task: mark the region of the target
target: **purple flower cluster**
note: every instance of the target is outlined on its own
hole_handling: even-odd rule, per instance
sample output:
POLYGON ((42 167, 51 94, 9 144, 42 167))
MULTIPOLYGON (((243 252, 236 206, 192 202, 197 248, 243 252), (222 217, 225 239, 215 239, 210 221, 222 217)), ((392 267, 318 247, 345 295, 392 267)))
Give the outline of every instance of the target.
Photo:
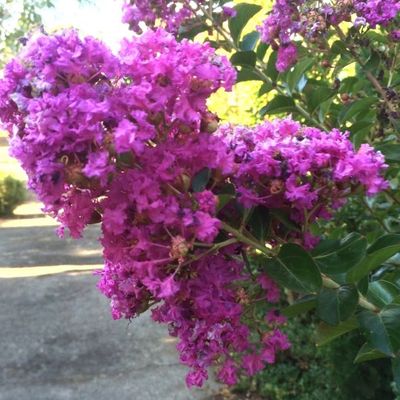
MULTIPOLYGON (((235 161, 239 166, 234 178, 234 182, 240 195, 240 201, 247 207, 263 205, 269 208, 288 210, 292 220, 304 226, 318 218, 330 218, 335 210, 344 204, 348 196, 361 184, 370 196, 386 188, 388 184, 380 174, 385 169, 384 157, 367 144, 363 144, 356 152, 347 135, 336 130, 326 133, 316 128, 304 127, 289 118, 266 123, 250 128, 238 126, 234 127, 228 125, 220 128, 219 133, 235 153, 235 161)), ((311 238, 306 236, 306 246, 311 238)))
POLYGON ((374 29, 377 25, 387 26, 386 25, 397 17, 400 11, 400 0, 359 0, 354 2, 354 8, 359 18, 363 20, 367 23, 374 29))
MULTIPOLYGON (((172 334, 178 337, 182 362, 192 368, 187 378, 188 385, 201 385, 207 377, 207 366, 219 364, 219 376, 225 382, 234 383, 239 372, 253 373, 274 360, 276 352, 290 347, 286 338, 276 327, 283 320, 269 318, 265 323, 262 343, 251 343, 249 326, 242 319, 250 300, 240 283, 249 279, 237 257, 241 245, 226 237, 226 248, 219 253, 210 250, 220 231, 221 221, 216 217, 218 198, 211 190, 194 191, 193 178, 206 169, 212 172, 210 178, 215 188, 233 174, 235 169, 234 157, 220 136, 210 134, 217 129, 217 118, 207 110, 206 99, 220 88, 230 89, 235 79, 235 72, 226 59, 217 55, 210 46, 183 41, 179 43, 169 34, 159 30, 125 42, 119 55, 115 56, 99 42, 91 38, 81 40, 74 30, 52 36, 40 35, 31 40, 19 58, 9 64, 0 83, 0 117, 10 134, 12 154, 20 160, 29 177, 29 185, 44 203, 46 210, 61 222, 60 234, 67 227, 73 237, 78 238, 88 223, 101 222, 105 264, 99 284, 100 290, 111 299, 113 318, 132 318, 157 303, 162 304, 152 311, 154 320, 167 324, 172 334)), ((266 299, 275 302, 279 299, 279 289, 265 276, 262 282, 253 284, 266 299)))
POLYGON ((386 26, 397 17, 400 11, 400 0, 339 0, 334 6, 328 3, 316 5, 314 1, 306 0, 276 0, 271 12, 258 29, 261 35, 261 40, 271 45, 278 53, 278 59, 276 67, 279 72, 284 72, 297 62, 297 53, 294 41, 295 36, 299 35, 307 40, 316 41, 321 40, 330 26, 339 24, 344 21, 351 21, 352 15, 356 16, 354 24, 358 26, 367 24, 374 29, 378 25, 386 26))
POLYGON ((165 24, 165 29, 170 32, 177 32, 181 24, 187 19, 193 16, 193 12, 187 1, 181 1, 159 0, 147 1, 149 0, 127 0, 123 6, 123 22, 128 24, 132 30, 138 33, 142 33, 142 28, 139 24, 143 24, 151 28, 153 28, 159 23, 165 24))
POLYGON ((79 238, 87 224, 101 222, 104 265, 98 287, 111 301, 113 318, 132 318, 152 307, 153 320, 169 325, 170 334, 177 337, 181 362, 190 368, 186 383, 199 386, 207 379, 207 367, 217 365, 219 379, 228 384, 234 384, 241 373, 252 375, 275 361, 276 354, 290 347, 286 336, 278 329, 285 321, 270 305, 279 302, 279 287, 261 271, 254 277, 247 273, 241 254, 250 249, 222 227, 234 218, 218 211, 221 189, 232 184, 244 207, 261 206, 283 209, 296 222, 304 225, 304 237, 298 238, 295 233, 288 239, 301 240, 308 246, 312 246, 314 238, 307 236, 307 224, 317 218, 327 218, 357 186, 363 185, 371 195, 387 186, 380 174, 385 165, 383 157, 364 144, 357 153, 346 136, 335 130, 329 133, 302 126, 289 119, 267 122, 253 128, 225 126, 218 129, 218 118, 207 109, 207 98, 221 88, 230 89, 235 81, 235 71, 225 58, 217 55, 210 46, 187 41, 177 42, 173 36, 160 29, 124 42, 120 54, 114 55, 100 42, 92 38, 81 39, 75 31, 68 31, 52 36, 41 34, 31 39, 20 56, 9 64, 0 83, 0 118, 10 134, 11 151, 27 172, 30 186, 45 205, 45 210, 61 222, 60 235, 68 228, 72 237, 79 238), (254 304, 261 300, 265 306, 265 316, 261 322, 253 317, 254 304))

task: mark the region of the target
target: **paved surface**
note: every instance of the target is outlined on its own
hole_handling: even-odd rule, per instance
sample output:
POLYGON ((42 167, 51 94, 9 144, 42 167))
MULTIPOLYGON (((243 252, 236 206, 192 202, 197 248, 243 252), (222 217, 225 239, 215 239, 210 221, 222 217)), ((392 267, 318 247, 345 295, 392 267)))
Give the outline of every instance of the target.
POLYGON ((81 242, 59 240, 54 234, 55 227, 47 219, 38 218, 0 222, 0 271, 8 269, 15 278, 0 279, 0 400, 183 400, 206 399, 211 392, 210 386, 204 390, 188 391, 184 384, 185 368, 178 364, 175 344, 166 332, 166 328, 156 325, 145 315, 129 323, 125 321, 113 321, 109 313, 108 302, 96 289, 97 278, 85 271, 27 277, 17 273, 27 267, 48 266, 51 272, 51 266, 69 264, 78 266, 101 264, 99 248, 95 240, 98 234, 95 228, 91 228, 85 240, 81 242))

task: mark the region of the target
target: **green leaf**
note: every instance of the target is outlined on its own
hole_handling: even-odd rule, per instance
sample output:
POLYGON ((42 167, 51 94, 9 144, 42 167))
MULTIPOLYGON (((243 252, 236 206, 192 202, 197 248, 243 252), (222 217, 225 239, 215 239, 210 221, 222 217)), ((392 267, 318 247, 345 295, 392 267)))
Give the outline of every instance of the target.
POLYGON ((260 41, 259 46, 258 44, 256 52, 257 56, 258 59, 263 60, 267 51, 269 47, 269 45, 265 43, 261 42, 260 41))
POLYGON ((382 145, 376 146, 376 149, 380 151, 384 154, 385 158, 386 161, 391 162, 400 162, 400 144, 386 144, 382 145))
POLYGON ((258 41, 260 37, 260 33, 257 31, 252 31, 254 32, 249 33, 243 37, 243 39, 240 45, 240 49, 243 51, 250 51, 254 50, 258 41))
POLYGON ((330 325, 323 322, 318 325, 316 341, 318 346, 322 346, 339 337, 346 333, 351 331, 359 327, 357 320, 358 319, 354 317, 337 325, 330 325))
POLYGON ((337 93, 333 90, 325 86, 321 86, 319 87, 315 87, 312 91, 310 96, 308 100, 309 107, 311 111, 312 112, 333 96, 337 93))
POLYGON ((400 350, 400 305, 396 304, 392 304, 385 307, 381 312, 377 313, 367 310, 363 311, 358 315, 359 323, 369 342, 373 346, 378 350, 391 357, 394 357, 396 353, 400 350))
POLYGON ((204 191, 208 183, 211 176, 211 170, 208 168, 203 168, 195 175, 192 181, 192 190, 195 192, 200 192, 204 191))
POLYGON ((241 3, 234 7, 236 11, 236 16, 229 19, 228 24, 230 32, 231 32, 232 38, 236 43, 239 41, 241 34, 244 28, 247 24, 250 19, 261 10, 262 6, 246 3, 241 3))
POLYGON ((377 239, 367 250, 365 259, 351 269, 348 274, 348 282, 357 282, 372 271, 381 265, 385 261, 400 251, 400 234, 388 234, 377 239))
POLYGON ((290 97, 285 96, 281 95, 279 95, 275 97, 268 103, 268 105, 262 108, 259 113, 261 117, 263 117, 267 114, 269 115, 285 113, 293 111, 295 109, 295 105, 294 100, 290 97))
POLYGON ((367 244, 366 238, 357 233, 351 233, 339 242, 334 245, 325 252, 314 256, 314 258, 322 271, 328 274, 338 274, 346 272, 359 263, 364 257, 366 252, 367 244))
POLYGON ((318 291, 322 285, 322 280, 320 272, 317 266, 312 258, 302 247, 291 243, 283 244, 278 256, 268 261, 266 269, 267 274, 269 275, 281 285, 291 290, 299 292, 309 293, 318 291))
POLYGON ((248 223, 251 234, 259 240, 264 242, 266 238, 269 231, 270 220, 269 213, 269 209, 262 206, 257 206, 253 211, 249 219, 248 223))
POLYGON ((393 302, 400 293, 400 289, 394 284, 388 281, 384 280, 380 280, 378 281, 370 282, 368 290, 367 295, 368 300, 377 306, 381 308, 393 302))
POLYGON ((367 342, 361 347, 354 360, 354 363, 361 363, 363 362, 387 357, 385 354, 378 350, 374 348, 371 344, 367 342))
POLYGON ((339 123, 343 123, 350 120, 354 117, 361 113, 366 113, 370 111, 372 106, 377 103, 377 97, 367 97, 360 100, 356 100, 346 107, 344 107, 339 117, 339 123))
POLYGON ((397 357, 392 360, 392 371, 395 385, 398 392, 400 392, 400 358, 398 357, 397 357))
POLYGON ((270 92, 273 88, 273 85, 271 83, 267 82, 263 83, 259 90, 258 95, 259 96, 261 96, 265 94, 270 92))
POLYGON ((312 65, 316 61, 312 58, 305 58, 298 62, 292 71, 288 73, 286 81, 287 81, 288 87, 291 93, 293 92, 300 80, 304 74, 312 65))
POLYGON ((267 65, 265 71, 264 71, 268 78, 269 78, 274 82, 277 80, 279 73, 276 68, 277 54, 277 52, 275 51, 273 52, 272 52, 268 60, 267 65))
POLYGON ((292 231, 299 232, 301 232, 301 228, 293 222, 285 211, 278 209, 270 209, 270 215, 276 219, 287 228, 292 231))
POLYGON ((234 53, 230 59, 231 63, 236 66, 245 66, 254 67, 256 62, 256 53, 253 51, 242 51, 240 52, 234 53))
POLYGON ((345 285, 340 287, 337 289, 332 289, 324 288, 319 294, 317 298, 317 314, 323 321, 331 325, 336 325, 340 322, 345 321, 353 315, 357 307, 359 297, 357 288, 352 285, 345 285))
POLYGON ((235 195, 227 194, 220 194, 219 196, 218 194, 218 199, 217 212, 221 211, 227 204, 235 198, 235 195))
POLYGON ((311 310, 315 308, 317 303, 316 302, 316 296, 312 296, 308 295, 301 298, 294 303, 282 310, 282 314, 286 316, 287 317, 293 317, 297 315, 311 310))
POLYGON ((238 72, 236 81, 237 83, 247 81, 259 81, 263 79, 258 75, 254 69, 247 68, 243 68, 239 71, 238 72))

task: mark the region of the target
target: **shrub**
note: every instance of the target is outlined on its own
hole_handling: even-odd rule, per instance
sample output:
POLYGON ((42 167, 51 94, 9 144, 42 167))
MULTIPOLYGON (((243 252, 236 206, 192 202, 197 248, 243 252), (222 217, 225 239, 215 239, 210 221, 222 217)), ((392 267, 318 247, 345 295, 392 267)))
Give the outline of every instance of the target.
POLYGON ((391 379, 391 371, 390 362, 384 359, 372 361, 368 363, 356 364, 353 361, 357 353, 357 349, 362 345, 363 339, 360 335, 355 333, 343 336, 330 344, 317 348, 312 338, 316 328, 313 322, 308 318, 297 318, 289 321, 287 332, 292 344, 291 352, 282 353, 279 360, 274 367, 269 367, 253 378, 244 378, 234 390, 240 400, 247 393, 258 394, 262 399, 275 400, 315 400, 319 399, 344 400, 393 399, 394 396, 390 389, 391 379))
POLYGON ((26 196, 26 192, 25 188, 24 183, 10 176, 0 179, 0 216, 8 216, 12 214, 14 209, 25 200, 26 196))

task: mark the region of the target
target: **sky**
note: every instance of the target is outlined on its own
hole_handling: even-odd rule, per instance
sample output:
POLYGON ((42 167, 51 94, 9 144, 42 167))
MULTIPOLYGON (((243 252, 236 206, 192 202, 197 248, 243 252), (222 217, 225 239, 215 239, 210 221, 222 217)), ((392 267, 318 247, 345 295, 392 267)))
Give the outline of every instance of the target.
POLYGON ((52 31, 56 29, 70 27, 78 28, 82 35, 90 35, 102 40, 115 50, 118 49, 119 42, 125 36, 129 35, 129 31, 127 25, 121 22, 122 16, 122 0, 87 0, 82 4, 77 0, 54 0, 54 8, 43 10, 41 14, 46 31, 52 31))

